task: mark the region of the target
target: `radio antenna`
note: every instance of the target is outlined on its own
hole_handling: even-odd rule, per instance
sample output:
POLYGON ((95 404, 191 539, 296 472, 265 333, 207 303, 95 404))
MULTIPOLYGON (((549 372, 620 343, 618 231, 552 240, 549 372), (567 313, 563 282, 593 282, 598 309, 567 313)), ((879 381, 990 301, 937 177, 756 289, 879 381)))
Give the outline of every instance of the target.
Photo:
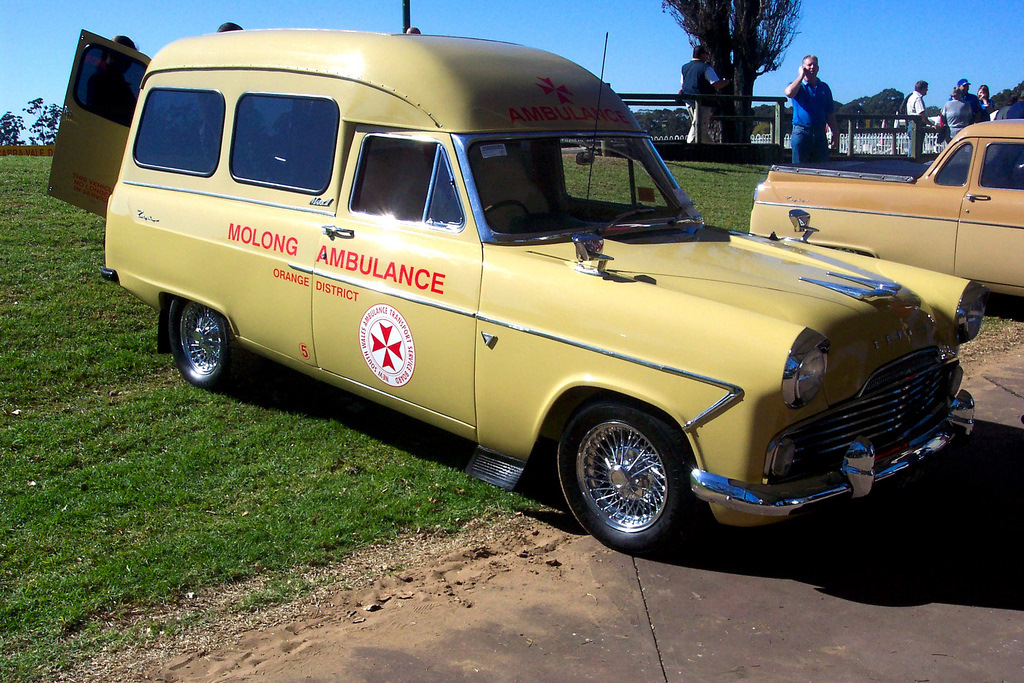
POLYGON ((601 101, 603 93, 604 79, 609 33, 606 31, 604 42, 601 70, 599 80, 599 88, 595 113, 595 121, 590 153, 590 163, 588 176, 587 199, 590 200, 591 186, 594 163, 596 156, 596 140, 598 129, 601 101))

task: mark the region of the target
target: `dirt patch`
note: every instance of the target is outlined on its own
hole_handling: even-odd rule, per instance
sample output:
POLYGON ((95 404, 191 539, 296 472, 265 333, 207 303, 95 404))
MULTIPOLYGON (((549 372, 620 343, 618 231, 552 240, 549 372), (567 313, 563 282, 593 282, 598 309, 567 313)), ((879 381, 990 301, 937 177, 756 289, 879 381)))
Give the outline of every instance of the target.
MULTIPOLYGON (((336 663, 384 640, 394 652, 417 646, 424 628, 440 630, 453 621, 465 624, 470 613, 500 613, 503 600, 550 602, 553 591, 569 603, 586 593, 577 590, 595 556, 606 551, 580 532, 565 512, 553 511, 563 530, 521 514, 474 521, 454 536, 432 532, 412 534, 388 545, 367 548, 333 565, 296 572, 290 579, 303 586, 301 597, 273 607, 251 609, 244 607, 276 580, 272 577, 258 577, 249 581, 199 592, 166 607, 120 618, 107 627, 139 634, 132 643, 110 648, 57 680, 128 680, 197 681, 238 679, 257 675, 271 679, 307 677, 330 679, 335 672, 314 669, 318 654, 329 652, 336 663)), ((1024 348, 1024 322, 1009 317, 984 330, 978 339, 962 348, 962 362, 968 377, 1003 355, 1024 348)))
POLYGON ((314 587, 299 598, 277 606, 255 610, 243 609, 249 597, 266 589, 267 576, 186 596, 181 602, 142 614, 123 616, 118 623, 108 623, 110 629, 138 631, 137 642, 106 649, 89 662, 57 678, 62 681, 153 680, 167 681, 216 679, 230 673, 241 675, 275 656, 287 655, 306 640, 299 635, 314 628, 323 633, 340 634, 347 631, 363 633, 387 624, 395 616, 442 609, 463 610, 474 608, 476 589, 503 574, 515 572, 533 576, 539 573, 557 573, 566 561, 557 557, 556 551, 582 533, 562 531, 521 514, 476 521, 454 536, 428 532, 410 535, 391 544, 366 548, 331 566, 298 571, 292 580, 314 587), (145 624, 166 625, 180 624, 175 635, 147 631, 145 624))

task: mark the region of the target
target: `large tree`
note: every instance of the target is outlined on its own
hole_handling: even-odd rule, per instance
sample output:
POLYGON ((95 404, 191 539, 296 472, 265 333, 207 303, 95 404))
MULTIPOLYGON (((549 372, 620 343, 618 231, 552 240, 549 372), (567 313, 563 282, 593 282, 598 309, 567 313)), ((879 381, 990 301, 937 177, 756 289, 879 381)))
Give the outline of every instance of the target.
POLYGON ((756 77, 777 70, 780 66, 783 55, 795 36, 800 17, 801 0, 663 0, 662 5, 690 37, 691 44, 703 44, 712 56, 712 63, 720 77, 732 79, 732 94, 751 96, 756 77))

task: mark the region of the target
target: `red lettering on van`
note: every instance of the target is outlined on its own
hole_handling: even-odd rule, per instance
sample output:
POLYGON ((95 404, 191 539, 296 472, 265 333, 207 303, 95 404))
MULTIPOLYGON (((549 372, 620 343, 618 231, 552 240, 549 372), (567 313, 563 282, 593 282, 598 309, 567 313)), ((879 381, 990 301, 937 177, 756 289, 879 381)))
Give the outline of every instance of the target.
POLYGON ((263 250, 276 252, 293 256, 297 255, 298 249, 298 238, 267 231, 260 231, 249 226, 244 226, 240 224, 230 223, 227 232, 228 240, 252 246, 263 250))

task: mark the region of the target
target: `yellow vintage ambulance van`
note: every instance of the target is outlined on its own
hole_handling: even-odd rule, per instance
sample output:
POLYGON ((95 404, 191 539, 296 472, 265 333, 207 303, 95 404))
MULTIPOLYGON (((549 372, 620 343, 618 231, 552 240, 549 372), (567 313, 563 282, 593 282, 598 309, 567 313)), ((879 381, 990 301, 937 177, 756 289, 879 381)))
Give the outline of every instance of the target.
POLYGON ((505 43, 445 37, 286 30, 231 32, 176 41, 151 59, 84 33, 54 162, 52 193, 107 216, 105 275, 157 310, 161 349, 170 350, 185 380, 212 389, 228 378, 233 349, 239 346, 479 443, 469 473, 511 489, 540 438, 556 440, 561 487, 574 514, 603 543, 626 552, 651 552, 676 542, 710 511, 722 523, 749 525, 783 517, 825 501, 866 495, 876 481, 898 475, 971 430, 973 400, 960 387, 957 347, 977 334, 987 291, 967 281, 902 265, 840 253, 795 238, 757 237, 706 227, 629 110, 605 83, 574 63, 545 52, 505 43), (138 100, 128 126, 120 103, 103 102, 87 82, 108 71, 140 80, 103 90, 138 100))

